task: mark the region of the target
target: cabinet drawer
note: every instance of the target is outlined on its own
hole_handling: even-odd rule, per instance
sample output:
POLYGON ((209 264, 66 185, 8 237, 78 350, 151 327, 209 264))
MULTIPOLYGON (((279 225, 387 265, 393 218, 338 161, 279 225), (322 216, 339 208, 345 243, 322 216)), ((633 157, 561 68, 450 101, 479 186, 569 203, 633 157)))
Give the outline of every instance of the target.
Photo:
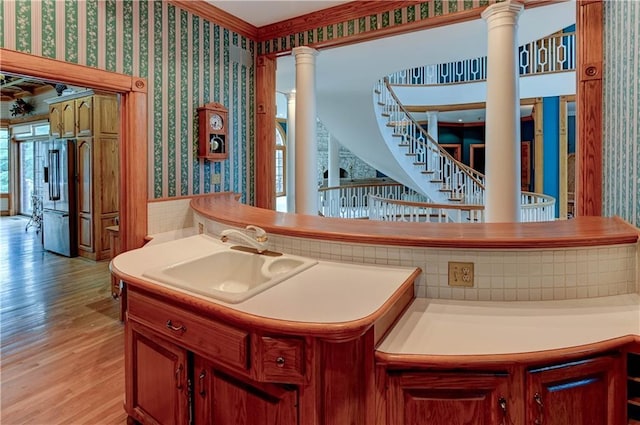
POLYGON ((265 382, 292 383, 303 383, 304 379, 304 340, 299 338, 287 337, 275 337, 263 336, 257 335, 255 344, 256 350, 255 363, 255 367, 258 380, 265 382))
POLYGON ((244 369, 248 369, 248 353, 249 333, 186 311, 164 302, 131 291, 128 295, 128 320, 133 320, 145 325, 153 330, 178 342, 183 346, 193 351, 203 353, 215 360, 233 367, 244 369))

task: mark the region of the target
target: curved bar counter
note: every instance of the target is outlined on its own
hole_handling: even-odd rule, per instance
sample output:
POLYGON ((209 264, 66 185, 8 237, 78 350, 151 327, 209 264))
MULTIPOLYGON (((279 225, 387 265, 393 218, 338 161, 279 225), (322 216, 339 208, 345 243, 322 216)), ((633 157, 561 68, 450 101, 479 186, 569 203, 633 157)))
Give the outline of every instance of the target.
MULTIPOLYGON (((339 219, 280 213, 243 205, 236 194, 220 193, 191 199, 196 231, 206 234, 155 244, 120 255, 112 261, 112 272, 128 286, 127 321, 127 412, 134 419, 144 423, 157 404, 138 405, 136 400, 162 398, 164 391, 151 398, 136 394, 145 375, 135 371, 147 367, 138 353, 151 353, 160 359, 164 344, 194 360, 194 377, 229 375, 251 388, 285 384, 281 389, 300 391, 294 420, 281 423, 327 425, 341 423, 386 425, 411 424, 492 423, 571 423, 626 424, 626 374, 640 369, 640 298, 638 294, 638 230, 616 218, 587 217, 548 223, 497 224, 411 224, 339 219), (269 233, 269 250, 318 259, 317 267, 235 306, 167 288, 143 276, 145 269, 157 262, 181 261, 207 249, 203 240, 231 227, 242 229, 249 224, 259 226, 269 233), (450 261, 474 262, 475 275, 471 289, 448 286, 448 265, 450 261), (385 286, 388 296, 369 302, 374 288, 385 286), (352 314, 371 304, 366 313, 352 314), (319 308, 327 313, 313 316, 319 308)), ((203 414, 226 405, 212 391, 203 414)), ((182 378, 183 365, 167 362, 167 375, 182 378)), ((630 392, 629 405, 637 402, 630 392)))
POLYGON ((253 224, 263 228, 270 233, 286 236, 347 242, 399 246, 452 248, 515 249, 581 247, 636 243, 638 239, 638 230, 619 218, 583 217, 564 221, 529 223, 491 223, 487 224, 423 223, 417 232, 415 223, 389 222, 317 217, 306 215, 284 213, 247 206, 237 201, 238 195, 230 192, 192 199, 191 204, 192 209, 207 219, 237 227, 253 224))

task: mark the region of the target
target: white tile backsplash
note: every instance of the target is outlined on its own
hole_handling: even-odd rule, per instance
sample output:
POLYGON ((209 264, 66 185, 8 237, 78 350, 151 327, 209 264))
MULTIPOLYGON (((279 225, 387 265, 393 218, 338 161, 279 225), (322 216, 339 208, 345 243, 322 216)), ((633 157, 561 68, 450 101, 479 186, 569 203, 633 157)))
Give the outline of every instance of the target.
MULTIPOLYGON (((638 284, 640 255, 638 251, 640 243, 620 245, 556 249, 497 250, 487 249, 445 249, 358 244, 299 238, 270 234, 271 250, 325 260, 365 264, 382 264, 421 267, 422 273, 415 283, 417 297, 448 299, 489 300, 493 301, 570 299, 616 295, 640 291, 638 284), (452 288, 448 286, 448 261, 466 261, 474 263, 474 288, 452 288)), ((228 226, 207 220, 195 214, 194 221, 205 223, 206 233, 217 235, 228 226)))
POLYGON ((148 212, 148 224, 147 233, 151 235, 195 226, 194 225, 194 214, 190 207, 191 198, 181 198, 181 199, 162 201, 151 202, 147 204, 148 212))

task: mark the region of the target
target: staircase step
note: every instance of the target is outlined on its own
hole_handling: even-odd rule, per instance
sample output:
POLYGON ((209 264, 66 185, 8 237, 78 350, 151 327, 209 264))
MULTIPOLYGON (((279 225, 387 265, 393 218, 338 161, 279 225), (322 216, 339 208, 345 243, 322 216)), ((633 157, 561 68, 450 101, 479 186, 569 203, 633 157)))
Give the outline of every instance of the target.
POLYGON ((381 113, 381 116, 386 118, 390 117, 390 114, 386 113, 382 112, 384 113, 381 113))
POLYGON ((405 153, 406 156, 417 156, 417 154, 415 153, 405 153))
POLYGON ((399 133, 396 133, 392 134, 392 137, 404 137, 404 135, 399 133))
POLYGON ((434 174, 434 171, 429 170, 425 170, 420 172, 423 174, 434 174))
POLYGON ((452 197, 448 198, 449 201, 456 202, 461 202, 462 200, 462 198, 453 198, 452 197))
POLYGON ((379 89, 375 89, 374 92, 374 93, 379 94, 381 94, 381 91, 379 89))
POLYGON ((453 192, 453 190, 451 189, 441 188, 440 187, 439 192, 453 192))
POLYGON ((431 180, 431 183, 443 183, 443 180, 439 179, 434 179, 436 180, 431 180))
POLYGON ((379 104, 377 105, 384 106, 386 105, 386 103, 378 101, 377 103, 379 104))
POLYGON ((424 165, 427 163, 423 162, 414 162, 413 165, 418 166, 424 165))

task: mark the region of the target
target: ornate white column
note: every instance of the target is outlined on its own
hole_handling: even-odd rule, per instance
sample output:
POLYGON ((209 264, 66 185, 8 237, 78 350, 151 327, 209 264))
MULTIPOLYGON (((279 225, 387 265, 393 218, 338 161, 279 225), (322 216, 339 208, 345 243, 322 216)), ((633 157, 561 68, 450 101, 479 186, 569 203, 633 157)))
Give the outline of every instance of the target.
POLYGON ((520 3, 509 0, 489 6, 482 14, 488 25, 487 86, 485 146, 485 222, 520 222, 520 185, 521 180, 520 151, 520 111, 517 41, 517 23, 524 6, 520 3))
POLYGON ((331 187, 340 186, 340 160, 339 155, 340 145, 336 139, 329 135, 328 148, 328 186, 331 187))
POLYGON ((296 160, 295 155, 295 121, 296 93, 294 89, 293 91, 287 94, 287 132, 286 165, 286 190, 287 212, 292 213, 296 213, 295 204, 296 195, 295 184, 295 164, 296 160))
POLYGON ((301 214, 318 215, 317 188, 318 179, 317 170, 316 107, 315 57, 319 54, 317 50, 303 46, 294 48, 292 52, 295 57, 296 71, 295 141, 296 139, 295 158, 296 163, 295 172, 296 187, 295 202, 295 211, 301 214))
MULTIPOLYGON (((337 140, 329 134, 328 149, 328 179, 327 183, 328 187, 336 187, 340 186, 340 161, 339 154, 340 146, 337 140)), ((329 194, 329 199, 331 216, 338 216, 340 207, 339 203, 340 199, 339 193, 331 191, 329 194)))
POLYGON ((427 121, 427 130, 428 132, 433 138, 437 143, 438 139, 438 112, 436 111, 429 111, 426 113, 427 121))

